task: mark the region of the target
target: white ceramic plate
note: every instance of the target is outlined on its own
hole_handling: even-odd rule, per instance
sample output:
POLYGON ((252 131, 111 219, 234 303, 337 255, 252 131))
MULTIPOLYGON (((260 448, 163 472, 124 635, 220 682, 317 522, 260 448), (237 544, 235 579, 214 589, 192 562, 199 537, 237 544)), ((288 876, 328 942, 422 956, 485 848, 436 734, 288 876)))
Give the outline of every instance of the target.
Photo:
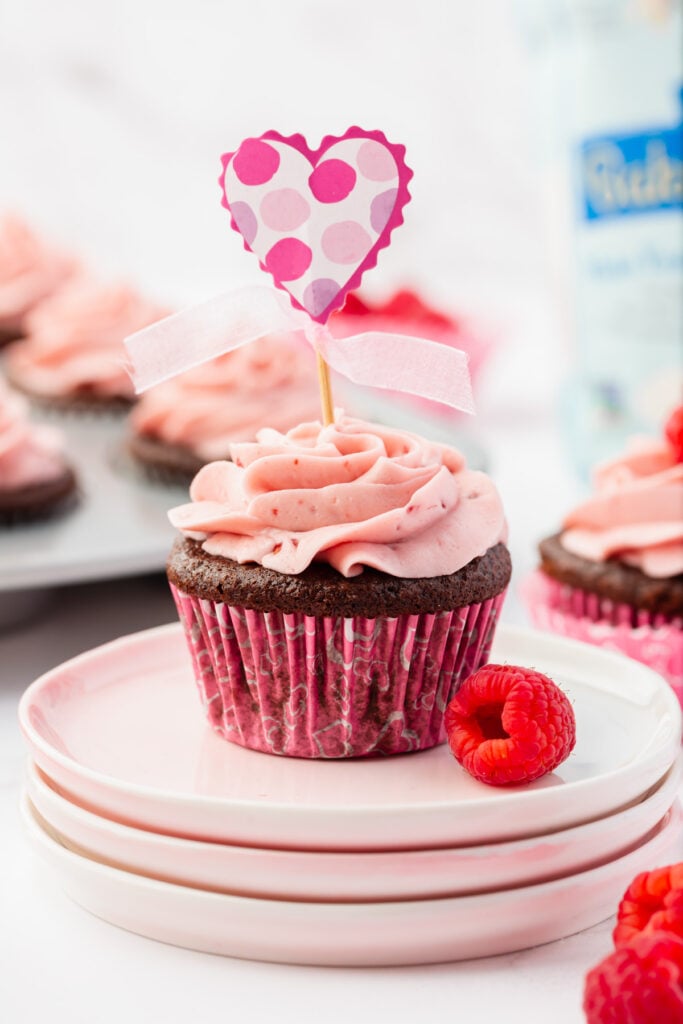
POLYGON ((598 821, 542 837, 488 845, 428 850, 347 853, 273 850, 180 839, 127 827, 95 815, 62 797, 32 763, 27 770, 27 793, 44 826, 48 828, 64 847, 113 866, 160 880, 240 895, 289 900, 330 901, 369 901, 429 898, 486 891, 536 883, 593 867, 628 853, 657 825, 674 802, 681 772, 679 762, 641 802, 598 821))
POLYGON ((81 497, 77 507, 61 516, 33 524, 0 530, 0 600, 11 608, 14 598, 2 592, 131 575, 162 569, 175 534, 167 519, 167 509, 187 500, 187 488, 156 485, 147 481, 127 464, 121 449, 125 429, 123 417, 56 415, 48 419, 66 434, 66 451, 79 476, 81 497))
POLYGON ((576 933, 610 916, 631 879, 640 872, 680 858, 681 812, 676 804, 649 838, 627 855, 598 868, 544 884, 481 895, 399 902, 355 903, 289 902, 225 895, 161 882, 109 867, 65 849, 38 825, 25 799, 23 810, 26 829, 34 849, 52 867, 67 895, 95 915, 118 926, 160 941, 213 953, 268 961, 323 965, 403 965, 468 959, 515 951, 576 933))
POLYGON ((137 827, 179 836, 277 848, 355 850, 424 848, 492 842, 551 832, 605 816, 643 796, 669 769, 680 751, 681 709, 665 681, 640 664, 593 647, 526 630, 499 627, 493 659, 534 666, 549 673, 566 690, 576 709, 578 742, 574 752, 558 771, 528 786, 502 790, 477 783, 456 764, 446 745, 408 756, 347 761, 311 761, 276 757, 245 750, 218 737, 207 725, 197 697, 181 627, 174 624, 125 637, 64 663, 29 686, 20 703, 20 722, 35 762, 70 798, 106 816, 137 827))

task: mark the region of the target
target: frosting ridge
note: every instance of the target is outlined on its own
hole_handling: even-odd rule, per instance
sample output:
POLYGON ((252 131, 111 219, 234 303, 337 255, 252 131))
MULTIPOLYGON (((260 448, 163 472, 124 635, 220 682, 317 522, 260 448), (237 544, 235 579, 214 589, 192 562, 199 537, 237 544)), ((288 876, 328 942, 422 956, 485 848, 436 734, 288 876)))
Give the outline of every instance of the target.
POLYGON ((305 344, 283 338, 263 337, 195 368, 151 389, 141 397, 131 415, 131 426, 136 433, 152 436, 168 443, 188 448, 207 461, 225 458, 232 442, 252 441, 264 423, 278 430, 285 430, 304 419, 315 418, 320 406, 315 378, 313 354, 305 344))
POLYGON ((45 299, 61 285, 77 268, 74 260, 41 241, 22 220, 11 214, 6 214, 0 218, 0 327, 6 331, 21 331, 25 317, 35 305, 45 299))
POLYGON ((62 435, 52 428, 31 424, 28 417, 28 405, 22 397, 10 391, 0 383, 0 490, 13 490, 59 478, 64 473, 65 464, 62 452, 62 435))
POLYGON ((145 299, 130 287, 118 284, 101 284, 83 275, 68 282, 55 295, 41 303, 26 319, 27 337, 8 349, 7 365, 10 376, 22 387, 34 394, 46 396, 67 396, 84 389, 103 397, 133 398, 134 391, 131 379, 125 369, 126 354, 123 344, 124 337, 166 315, 166 311, 145 299))
POLYGON ((668 578, 683 572, 683 463, 677 462, 674 451, 665 441, 634 439, 624 455, 599 466, 594 475, 595 495, 571 512, 564 521, 561 542, 568 551, 586 559, 599 562, 614 558, 635 567, 652 578, 668 578))
POLYGON ((284 434, 270 428, 259 431, 256 442, 230 445, 233 462, 211 462, 198 473, 190 488, 191 503, 172 509, 168 518, 183 534, 201 540, 204 551, 240 562, 254 562, 286 574, 300 573, 313 561, 326 561, 346 577, 358 576, 366 566, 403 578, 432 577, 454 573, 506 537, 506 527, 499 494, 486 474, 469 470, 459 451, 398 430, 340 416, 333 425, 306 422, 284 434))

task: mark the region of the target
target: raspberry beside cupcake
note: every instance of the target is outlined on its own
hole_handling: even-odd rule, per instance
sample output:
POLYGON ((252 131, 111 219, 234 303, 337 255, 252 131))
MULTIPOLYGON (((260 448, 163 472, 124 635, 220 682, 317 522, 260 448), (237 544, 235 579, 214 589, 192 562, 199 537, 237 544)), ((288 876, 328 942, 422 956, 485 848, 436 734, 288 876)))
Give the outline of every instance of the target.
POLYGON ((171 521, 185 535, 175 543, 168 565, 168 575, 193 658, 197 682, 213 727, 229 740, 265 752, 316 758, 388 754, 424 749, 444 740, 443 715, 460 681, 485 662, 510 574, 503 509, 493 483, 483 474, 468 470, 460 453, 403 432, 344 418, 329 426, 309 422, 287 432, 261 430, 257 442, 231 445, 232 461, 208 464, 191 486, 191 504, 172 510, 171 521))
POLYGON ((25 332, 26 318, 37 305, 56 291, 76 271, 76 264, 73 259, 41 241, 20 219, 13 215, 6 214, 0 218, 0 346, 23 336, 25 332))
POLYGON ((0 383, 0 525, 9 525, 47 517, 65 511, 75 500, 77 487, 75 474, 63 456, 61 437, 54 429, 31 424, 28 418, 26 402, 20 396, 12 393, 0 383))
POLYGON ((125 368, 126 359, 123 338, 163 317, 167 312, 144 298, 136 291, 124 285, 100 284, 84 275, 70 281, 54 296, 39 305, 26 319, 27 338, 8 348, 5 365, 7 376, 15 387, 44 404, 70 410, 116 409, 129 407, 134 399, 133 385, 125 368))
POLYGON ((319 401, 314 372, 314 358, 309 346, 282 338, 264 337, 199 366, 149 391, 139 400, 130 417, 129 449, 136 461, 153 477, 189 482, 205 463, 218 459, 228 459, 231 442, 252 441, 263 424, 285 431, 297 423, 317 417, 319 401))

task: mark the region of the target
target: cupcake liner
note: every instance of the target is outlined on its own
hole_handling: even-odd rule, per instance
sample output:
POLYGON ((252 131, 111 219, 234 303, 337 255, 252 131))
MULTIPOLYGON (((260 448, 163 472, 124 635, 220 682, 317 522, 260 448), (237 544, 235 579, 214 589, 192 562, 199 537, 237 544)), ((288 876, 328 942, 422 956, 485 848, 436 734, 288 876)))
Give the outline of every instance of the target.
POLYGON ((683 618, 668 619, 660 614, 654 615, 646 610, 611 601, 554 580, 538 570, 524 582, 521 592, 534 626, 575 639, 620 652, 643 663, 663 676, 671 685, 683 706, 683 618))
POLYGON ((170 585, 186 635, 200 695, 212 727, 226 739, 249 748, 278 755, 323 759, 402 753, 430 748, 445 739, 443 724, 445 709, 462 681, 487 661, 505 591, 480 604, 438 613, 381 618, 307 616, 299 613, 260 612, 203 599, 185 593, 170 585))

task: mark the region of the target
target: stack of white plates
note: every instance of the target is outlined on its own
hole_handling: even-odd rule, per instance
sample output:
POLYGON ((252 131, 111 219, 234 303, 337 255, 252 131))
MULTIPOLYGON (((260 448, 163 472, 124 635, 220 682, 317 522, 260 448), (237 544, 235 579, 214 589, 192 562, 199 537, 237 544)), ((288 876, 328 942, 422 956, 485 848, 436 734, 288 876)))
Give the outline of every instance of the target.
POLYGON ((32 755, 23 807, 28 835, 70 896, 89 911, 121 927, 163 941, 216 953, 275 961, 316 964, 408 964, 460 959, 507 952, 572 934, 610 916, 634 874, 680 857, 681 815, 677 800, 682 712, 674 695, 660 678, 640 664, 594 648, 527 631, 499 628, 493 660, 532 665, 554 677, 575 704, 578 740, 575 751, 556 773, 528 786, 505 790, 483 786, 464 774, 445 745, 420 754, 348 762, 284 759, 244 750, 211 733, 198 702, 180 627, 175 624, 124 638, 69 661, 36 681, 21 700, 20 721, 32 755))

